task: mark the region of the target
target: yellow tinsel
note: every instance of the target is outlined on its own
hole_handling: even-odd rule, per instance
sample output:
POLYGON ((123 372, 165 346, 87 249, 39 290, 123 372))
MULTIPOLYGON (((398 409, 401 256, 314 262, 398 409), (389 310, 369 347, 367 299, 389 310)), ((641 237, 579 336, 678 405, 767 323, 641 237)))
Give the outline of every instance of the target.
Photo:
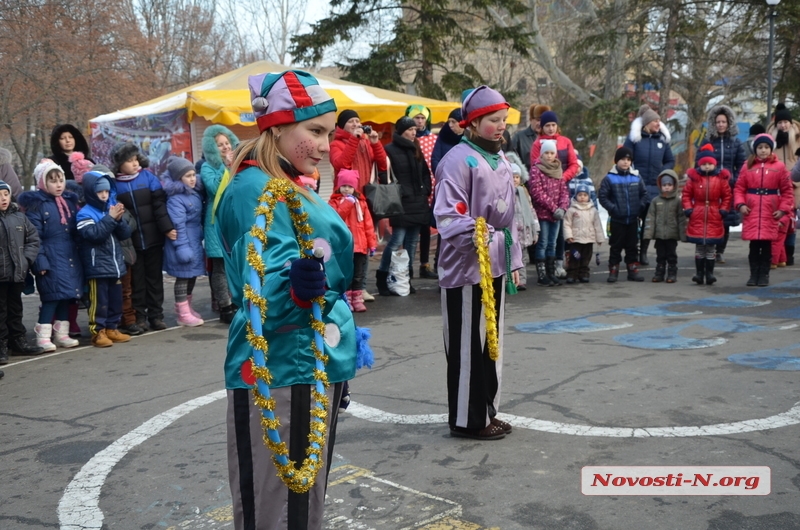
POLYGON ((486 220, 482 217, 477 217, 475 227, 476 239, 479 243, 477 247, 478 260, 480 273, 480 285, 482 292, 482 301, 486 323, 486 337, 489 356, 492 361, 496 361, 499 357, 499 342, 497 324, 497 318, 495 306, 495 297, 491 264, 488 247, 484 242, 489 241, 489 232, 486 220))

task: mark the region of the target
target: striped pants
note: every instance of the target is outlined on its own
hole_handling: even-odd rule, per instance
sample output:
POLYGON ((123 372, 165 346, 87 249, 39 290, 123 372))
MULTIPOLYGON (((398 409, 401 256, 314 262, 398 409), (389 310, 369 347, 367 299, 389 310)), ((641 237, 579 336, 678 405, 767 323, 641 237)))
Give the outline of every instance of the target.
MULTIPOLYGON (((227 433, 229 480, 233 502, 234 526, 235 530, 320 530, 322 526, 327 478, 333 454, 339 405, 343 383, 330 384, 327 394, 329 401, 327 438, 324 453, 325 468, 319 471, 314 487, 304 495, 292 492, 277 475, 272 459, 272 453, 263 443, 263 431, 260 423, 261 409, 254 405, 251 391, 247 389, 228 390, 227 433)), ((312 385, 294 385, 270 390, 276 401, 276 414, 280 420, 279 432, 282 440, 287 444, 290 459, 299 464, 303 462, 308 444, 312 385)))
POLYGON ((88 280, 90 304, 88 310, 90 332, 94 337, 100 330, 109 329, 117 329, 122 316, 122 284, 120 278, 93 278, 88 280))
POLYGON ((482 290, 478 284, 449 289, 442 289, 441 295, 444 331, 444 343, 447 362, 447 380, 449 419, 449 426, 480 430, 488 426, 491 420, 497 413, 501 387, 504 314, 505 275, 493 280, 499 339, 499 357, 497 361, 489 359, 484 312, 481 300, 482 290))

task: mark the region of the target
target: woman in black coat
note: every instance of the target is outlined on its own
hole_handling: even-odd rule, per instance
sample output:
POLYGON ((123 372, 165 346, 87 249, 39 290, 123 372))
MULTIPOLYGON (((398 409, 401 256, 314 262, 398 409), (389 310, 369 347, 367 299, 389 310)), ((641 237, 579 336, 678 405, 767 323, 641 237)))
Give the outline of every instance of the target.
POLYGON ((90 156, 90 151, 87 141, 78 128, 70 124, 59 124, 52 130, 50 140, 51 154, 50 158, 60 166, 64 172, 66 180, 75 180, 69 159, 69 155, 75 152, 83 152, 84 158, 94 163, 90 156))
POLYGON ((396 123, 392 142, 384 148, 391 163, 391 171, 401 187, 403 214, 389 219, 392 230, 391 238, 383 252, 379 268, 376 274, 378 290, 381 295, 390 295, 387 282, 391 261, 392 253, 402 246, 409 254, 409 269, 413 262, 419 237, 419 226, 427 226, 430 222, 430 208, 428 202, 431 192, 431 175, 415 137, 416 131, 413 119, 403 116, 396 123))

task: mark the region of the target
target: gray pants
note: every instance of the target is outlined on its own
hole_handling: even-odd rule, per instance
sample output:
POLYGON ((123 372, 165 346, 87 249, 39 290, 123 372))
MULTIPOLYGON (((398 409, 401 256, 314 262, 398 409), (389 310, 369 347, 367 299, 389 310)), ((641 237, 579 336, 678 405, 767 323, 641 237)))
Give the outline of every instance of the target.
POLYGON ((213 297, 217 302, 218 306, 221 308, 227 307, 231 305, 231 296, 229 291, 223 258, 211 258, 212 266, 212 271, 210 279, 210 285, 213 297))
MULTIPOLYGON (((249 389, 228 390, 227 434, 229 479, 233 502, 234 528, 238 530, 321 530, 328 473, 333 455, 339 404, 344 383, 330 384, 327 394, 329 400, 327 437, 324 452, 324 465, 318 474, 313 488, 305 494, 294 493, 282 482, 272 461, 272 453, 264 444, 262 438, 264 434, 260 423, 261 409, 254 405, 252 393, 249 389)), ((294 385, 270 390, 277 404, 275 412, 281 423, 279 430, 281 438, 287 445, 290 459, 298 463, 304 461, 309 427, 312 385, 294 385)))
POLYGON ((695 257, 697 259, 705 259, 714 260, 716 256, 716 244, 705 244, 707 245, 700 244, 696 244, 695 257))

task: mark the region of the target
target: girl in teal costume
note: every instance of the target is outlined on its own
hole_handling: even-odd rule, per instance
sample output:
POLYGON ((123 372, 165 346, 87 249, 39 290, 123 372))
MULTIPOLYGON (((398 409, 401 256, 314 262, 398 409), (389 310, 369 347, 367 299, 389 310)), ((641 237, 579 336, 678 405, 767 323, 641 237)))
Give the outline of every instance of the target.
POLYGON ((232 298, 238 310, 231 323, 225 366, 226 386, 228 390, 228 438, 229 472, 236 529, 318 529, 322 528, 325 487, 334 444, 338 408, 343 382, 354 377, 356 368, 356 338, 353 317, 342 295, 349 288, 353 271, 353 241, 348 228, 336 212, 300 182, 299 176, 310 173, 329 149, 328 136, 335 127, 335 104, 312 76, 304 72, 290 71, 277 74, 251 76, 249 82, 254 111, 261 134, 257 139, 241 144, 231 169, 234 176, 220 199, 216 214, 232 298), (264 188, 272 179, 287 179, 306 212, 315 250, 325 253, 321 260, 302 259, 297 231, 285 199, 274 203, 272 224, 265 229, 268 243, 261 255, 266 270, 260 294, 267 302, 263 320, 263 336, 269 344, 265 363, 273 377, 269 391, 276 404, 274 412, 281 422, 278 431, 289 452, 289 459, 300 464, 306 456, 315 381, 315 358, 311 346, 316 336, 310 325, 310 301, 319 296, 325 296, 321 319, 325 327, 323 352, 328 358, 325 369, 329 383, 327 425, 322 468, 316 475, 313 488, 303 494, 293 491, 282 481, 272 460, 273 452, 264 445, 261 423, 262 409, 253 403, 252 347, 245 334, 251 317, 250 302, 245 299, 245 286, 251 278, 247 247, 255 240, 250 234, 264 188))

